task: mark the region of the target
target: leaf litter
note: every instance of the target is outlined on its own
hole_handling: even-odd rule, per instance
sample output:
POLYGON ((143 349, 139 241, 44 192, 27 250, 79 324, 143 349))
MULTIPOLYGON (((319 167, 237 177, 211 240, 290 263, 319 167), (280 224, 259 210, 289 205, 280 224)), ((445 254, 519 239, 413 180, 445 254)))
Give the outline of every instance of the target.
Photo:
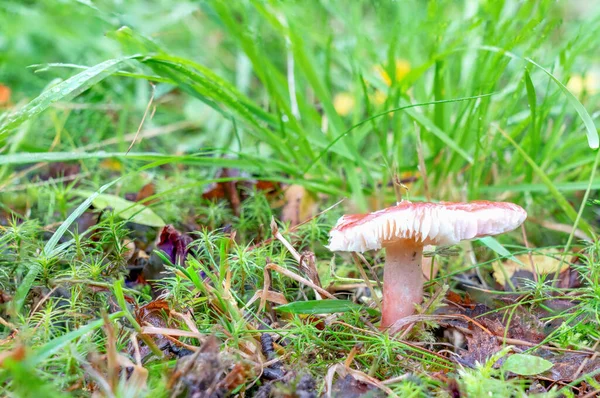
MULTIPOLYGON (((217 176, 232 180, 216 184, 202 195, 206 200, 228 202, 233 214, 239 216, 243 203, 251 198, 248 190, 259 189, 271 194, 270 202, 281 209, 281 220, 289 229, 282 232, 275 222, 271 223, 272 236, 248 248, 248 253, 276 243, 294 260, 293 268, 268 261, 263 266, 263 284, 246 303, 246 308, 257 304, 269 317, 260 322, 250 320, 247 310, 231 302, 230 282, 225 282, 224 291, 199 267, 192 271, 198 274, 196 298, 206 295, 213 311, 232 321, 237 313, 244 317, 247 330, 260 331, 260 337, 239 342, 236 348, 195 327, 193 308, 185 308, 186 316, 173 311, 168 292, 159 288, 161 279, 175 275, 169 266, 187 267, 204 249, 194 243, 200 229, 183 233, 171 225, 162 225, 150 242, 146 237, 156 226, 135 214, 126 213, 130 238, 123 239, 124 257, 129 269, 129 281, 144 284, 149 282, 154 300, 135 308, 134 314, 142 333, 150 337, 165 354, 178 359, 167 382, 172 396, 205 397, 226 397, 243 392, 256 397, 316 397, 321 395, 337 397, 373 397, 394 395, 386 385, 395 380, 391 375, 378 379, 353 366, 352 353, 340 353, 340 360, 346 360, 330 367, 326 378, 330 384, 323 391, 311 374, 301 370, 288 359, 292 354, 284 341, 296 338, 292 332, 284 340, 280 334, 270 332, 271 328, 288 328, 295 317, 323 332, 337 325, 344 328, 352 326, 341 320, 344 314, 358 312, 367 329, 358 329, 366 336, 379 335, 375 326, 380 282, 371 258, 357 261, 370 268, 357 279, 358 285, 369 286, 367 301, 358 301, 358 290, 350 287, 350 301, 340 301, 333 287, 347 282, 335 275, 325 290, 320 279, 326 276, 315 253, 294 247, 303 244, 291 233, 318 217, 319 199, 300 186, 257 182, 235 170, 224 169, 217 176), (315 305, 305 297, 300 301, 289 302, 287 293, 276 290, 282 278, 300 288, 305 287, 313 291, 315 305), (155 251, 160 252, 169 261, 165 265, 155 251), (327 301, 339 301, 340 305, 331 306, 327 301)), ((493 369, 502 370, 511 378, 528 377, 535 381, 530 390, 547 391, 555 384, 563 386, 599 369, 600 361, 592 349, 566 348, 546 343, 551 331, 553 310, 572 311, 574 305, 558 291, 544 299, 545 306, 528 306, 525 302, 528 294, 520 295, 518 290, 525 290, 539 278, 548 279, 556 273, 559 277, 558 288, 579 287, 582 282, 574 266, 580 262, 581 254, 564 263, 559 252, 549 251, 516 256, 517 261, 494 262, 491 276, 506 293, 484 303, 477 303, 467 295, 442 288, 443 296, 433 296, 422 306, 423 313, 408 319, 399 328, 400 341, 409 344, 405 338, 426 337, 417 347, 454 363, 457 368, 475 368, 493 359, 493 369), (438 347, 450 346, 453 354, 438 347)), ((127 348, 128 358, 139 358, 133 362, 119 353, 90 358, 88 370, 100 389, 105 376, 111 389, 117 384, 118 366, 128 370, 130 380, 143 387, 147 376, 143 362, 152 357, 151 349, 133 337, 127 348)), ((110 203, 127 203, 144 202, 156 194, 156 186, 148 182, 135 195, 129 194, 123 199, 106 193, 95 206, 110 211, 110 203)), ((431 248, 428 258, 435 262, 435 270, 429 271, 434 285, 446 258, 445 248, 431 248)), ((102 213, 85 212, 79 220, 78 231, 93 230, 102 220, 102 213)), ((447 370, 437 370, 438 377, 453 395, 460 396, 461 387, 447 370)), ((42 299, 65 300, 70 294, 56 290, 41 292, 42 299)), ((50 178, 80 171, 59 165, 50 178)), ((585 382, 579 382, 579 392, 591 391, 585 382)), ((410 379, 410 373, 404 373, 396 382, 410 379)), ((127 301, 134 306, 136 299, 128 296, 127 301)), ((99 288, 98 292, 109 293, 107 288, 99 288)), ((235 232, 227 239, 235 241, 235 232)), ((89 238, 98 239, 95 232, 89 238)))

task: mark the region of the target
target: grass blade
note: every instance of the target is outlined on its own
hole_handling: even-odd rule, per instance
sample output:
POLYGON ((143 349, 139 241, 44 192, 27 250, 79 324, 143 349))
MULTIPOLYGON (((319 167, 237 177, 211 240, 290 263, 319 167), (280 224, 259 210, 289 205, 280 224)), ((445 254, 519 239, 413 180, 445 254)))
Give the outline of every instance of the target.
POLYGON ((64 81, 52 88, 45 91, 36 98, 19 110, 5 119, 0 126, 0 137, 29 119, 44 111, 57 101, 72 99, 113 73, 126 61, 139 56, 132 56, 108 60, 92 67, 88 68, 84 71, 64 81))
MULTIPOLYGON (((341 313, 361 310, 366 308, 366 307, 347 300, 334 300, 327 299, 323 300, 314 300, 294 302, 276 307, 276 310, 283 312, 297 314, 320 314, 341 313)), ((376 311, 371 309, 371 311, 377 312, 376 311)))
POLYGON ((580 117, 583 121, 585 125, 589 148, 596 149, 599 147, 599 138, 597 130, 591 117, 585 108, 573 94, 569 91, 565 85, 561 82, 549 71, 529 58, 525 58, 526 61, 536 66, 548 75, 558 86, 565 95, 570 104, 573 106, 580 117))

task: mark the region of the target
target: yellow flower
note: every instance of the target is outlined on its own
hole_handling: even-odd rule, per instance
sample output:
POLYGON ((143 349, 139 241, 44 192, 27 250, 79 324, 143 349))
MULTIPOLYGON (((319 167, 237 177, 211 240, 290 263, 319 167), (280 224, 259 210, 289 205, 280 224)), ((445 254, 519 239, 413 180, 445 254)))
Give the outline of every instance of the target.
POLYGON ((381 105, 385 102, 387 98, 387 94, 377 89, 372 97, 372 102, 377 105, 381 105))
POLYGON ((334 107, 337 113, 342 116, 345 116, 351 113, 355 106, 355 99, 353 95, 347 92, 342 92, 335 95, 333 102, 334 107))
POLYGON ((589 72, 584 76, 577 74, 573 75, 567 84, 567 88, 576 96, 580 96, 584 92, 585 92, 591 95, 598 93, 600 86, 600 77, 598 72, 589 72))
MULTIPOLYGON (((397 59, 395 63, 395 78, 396 82, 403 80, 407 76, 411 69, 411 65, 407 60, 401 59, 397 59)), ((375 66, 375 70, 381 77, 386 85, 390 86, 392 82, 390 77, 386 70, 380 65, 375 66)))

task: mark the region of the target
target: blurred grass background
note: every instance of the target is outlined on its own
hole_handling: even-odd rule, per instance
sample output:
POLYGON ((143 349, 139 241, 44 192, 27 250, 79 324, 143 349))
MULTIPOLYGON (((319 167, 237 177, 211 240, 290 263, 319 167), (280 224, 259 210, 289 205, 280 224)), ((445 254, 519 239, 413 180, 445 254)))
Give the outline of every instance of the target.
MULTIPOLYGON (((159 53, 178 58, 174 61, 128 61, 121 66, 124 71, 161 77, 153 101, 156 110, 145 130, 188 120, 181 131, 142 141, 134 150, 173 154, 196 153, 207 148, 251 158, 255 172, 259 162, 267 167, 265 178, 274 173, 316 183, 311 189, 352 196, 359 209, 366 210, 368 196, 375 195, 378 207, 394 199, 382 189, 395 173, 416 173, 418 166, 416 131, 420 131, 423 154, 432 197, 443 200, 521 197, 546 214, 562 203, 549 193, 551 188, 498 129, 505 130, 562 193, 586 187, 595 157, 587 144, 585 125, 563 91, 541 69, 521 59, 530 58, 568 85, 595 119, 597 103, 597 10, 585 2, 442 1, 294 2, 262 1, 222 2, 60 1, 28 2, 7 0, 1 4, 0 81, 12 91, 11 103, 23 103, 59 81, 74 75, 73 65, 89 66, 123 55, 159 53), (390 114, 362 124, 340 139, 352 126, 378 113, 411 104, 429 104, 390 114), (219 77, 196 71, 199 64, 219 77), (140 36, 154 41, 151 47, 141 41, 140 36), (132 31, 114 33, 125 24, 132 31), (458 99, 486 95, 475 99, 458 99)), ((69 151, 136 131, 153 91, 145 79, 112 76, 91 88, 69 105, 60 101, 27 125, 19 134, 5 131, 1 138, 16 152, 69 151)), ((109 151, 123 152, 130 143, 117 140, 109 151)), ((415 183, 410 197, 423 198, 422 182, 415 183)), ((594 179, 593 188, 599 187, 600 179, 594 179)))

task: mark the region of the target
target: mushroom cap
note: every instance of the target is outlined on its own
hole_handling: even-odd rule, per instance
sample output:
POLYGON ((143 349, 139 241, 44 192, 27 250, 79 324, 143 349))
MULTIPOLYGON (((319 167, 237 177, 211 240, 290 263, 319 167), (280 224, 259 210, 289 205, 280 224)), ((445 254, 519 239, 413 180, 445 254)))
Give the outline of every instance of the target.
POLYGON ((527 216, 526 210, 517 205, 506 202, 475 201, 466 203, 441 202, 437 203, 401 201, 395 206, 368 214, 343 215, 330 233, 329 249, 333 251, 344 251, 363 252, 369 250, 376 250, 402 240, 408 240, 427 245, 451 245, 459 243, 460 241, 501 234, 512 230, 521 225, 527 216))

